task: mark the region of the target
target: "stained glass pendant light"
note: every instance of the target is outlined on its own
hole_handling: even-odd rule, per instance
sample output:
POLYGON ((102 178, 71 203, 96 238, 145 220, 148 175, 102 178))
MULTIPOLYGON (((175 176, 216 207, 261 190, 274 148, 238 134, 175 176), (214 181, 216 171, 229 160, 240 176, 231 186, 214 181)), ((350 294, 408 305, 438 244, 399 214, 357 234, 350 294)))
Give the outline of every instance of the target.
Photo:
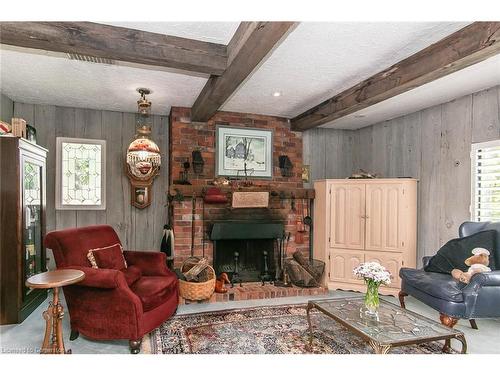
POLYGON ((150 205, 152 200, 151 186, 154 178, 158 175, 161 163, 161 156, 159 148, 155 142, 150 138, 151 132, 151 102, 146 99, 146 95, 151 93, 150 89, 141 88, 137 90, 141 96, 137 103, 138 105, 138 112, 136 117, 137 123, 137 132, 136 136, 127 149, 126 160, 127 173, 132 186, 131 204, 139 208, 144 208, 150 205))

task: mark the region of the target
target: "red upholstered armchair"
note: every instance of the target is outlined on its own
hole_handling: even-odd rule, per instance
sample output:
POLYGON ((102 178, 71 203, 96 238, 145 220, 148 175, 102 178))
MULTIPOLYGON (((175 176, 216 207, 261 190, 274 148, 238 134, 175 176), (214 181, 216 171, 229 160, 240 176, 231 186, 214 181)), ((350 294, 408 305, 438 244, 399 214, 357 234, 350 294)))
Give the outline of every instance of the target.
POLYGON ((69 268, 82 270, 85 274, 85 279, 76 285, 67 286, 63 288, 70 316, 71 332, 71 340, 76 339, 80 333, 92 339, 128 339, 132 354, 138 353, 143 336, 157 327, 175 313, 178 303, 178 281, 176 275, 166 267, 166 255, 160 252, 134 251, 124 251, 123 255, 127 264, 127 268, 119 269, 92 268, 87 255, 90 249, 104 248, 121 242, 111 226, 99 225, 49 232, 44 239, 46 247, 52 249, 58 269, 69 268))

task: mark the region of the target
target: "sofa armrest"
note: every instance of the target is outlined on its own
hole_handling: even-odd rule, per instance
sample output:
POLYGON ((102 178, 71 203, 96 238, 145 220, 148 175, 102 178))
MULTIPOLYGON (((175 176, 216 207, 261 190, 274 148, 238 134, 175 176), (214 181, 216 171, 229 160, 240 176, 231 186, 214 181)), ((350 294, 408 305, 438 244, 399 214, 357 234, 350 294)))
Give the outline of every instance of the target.
POLYGON ((133 251, 127 250, 123 252, 128 265, 134 265, 138 267, 141 271, 144 276, 166 276, 171 274, 171 271, 167 268, 166 263, 166 254, 156 251, 133 251))
POLYGON ((424 268, 428 265, 430 261, 433 256, 424 256, 422 259, 423 266, 424 268))
POLYGON ((88 267, 76 266, 69 266, 60 269, 75 269, 83 271, 85 274, 85 278, 76 285, 98 288, 109 289, 113 289, 123 287, 128 287, 123 273, 117 270, 111 269, 97 269, 88 267))
POLYGON ((482 286, 495 286, 500 288, 500 271, 494 271, 490 272, 486 272, 475 274, 471 279, 468 285, 465 286, 462 291, 464 295, 473 294, 477 293, 482 286))

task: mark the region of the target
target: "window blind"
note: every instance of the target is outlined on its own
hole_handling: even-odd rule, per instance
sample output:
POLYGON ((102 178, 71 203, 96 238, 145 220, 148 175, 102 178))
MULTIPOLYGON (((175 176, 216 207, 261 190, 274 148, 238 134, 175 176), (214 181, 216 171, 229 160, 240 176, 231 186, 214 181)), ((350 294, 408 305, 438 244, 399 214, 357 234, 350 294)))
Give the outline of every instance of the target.
POLYGON ((472 145, 472 151, 471 155, 472 161, 472 183, 471 198, 472 196, 471 208, 472 220, 477 221, 500 221, 500 140, 485 142, 472 145))

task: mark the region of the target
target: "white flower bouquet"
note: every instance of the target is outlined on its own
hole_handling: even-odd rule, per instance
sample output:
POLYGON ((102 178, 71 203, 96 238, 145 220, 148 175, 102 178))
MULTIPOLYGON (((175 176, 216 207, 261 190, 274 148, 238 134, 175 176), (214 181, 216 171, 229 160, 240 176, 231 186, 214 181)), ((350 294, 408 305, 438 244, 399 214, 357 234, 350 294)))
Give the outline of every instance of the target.
POLYGON ((357 267, 353 271, 354 275, 360 278, 362 278, 367 282, 370 280, 374 282, 379 285, 382 284, 389 285, 391 281, 391 274, 383 266, 376 262, 365 262, 367 263, 362 263, 357 267))
POLYGON ((391 281, 391 275, 383 266, 376 262, 367 262, 361 264, 353 270, 354 275, 360 278, 363 278, 367 286, 367 291, 364 298, 364 307, 360 308, 360 313, 368 318, 378 320, 378 308, 380 303, 378 291, 380 284, 388 285, 391 281))

